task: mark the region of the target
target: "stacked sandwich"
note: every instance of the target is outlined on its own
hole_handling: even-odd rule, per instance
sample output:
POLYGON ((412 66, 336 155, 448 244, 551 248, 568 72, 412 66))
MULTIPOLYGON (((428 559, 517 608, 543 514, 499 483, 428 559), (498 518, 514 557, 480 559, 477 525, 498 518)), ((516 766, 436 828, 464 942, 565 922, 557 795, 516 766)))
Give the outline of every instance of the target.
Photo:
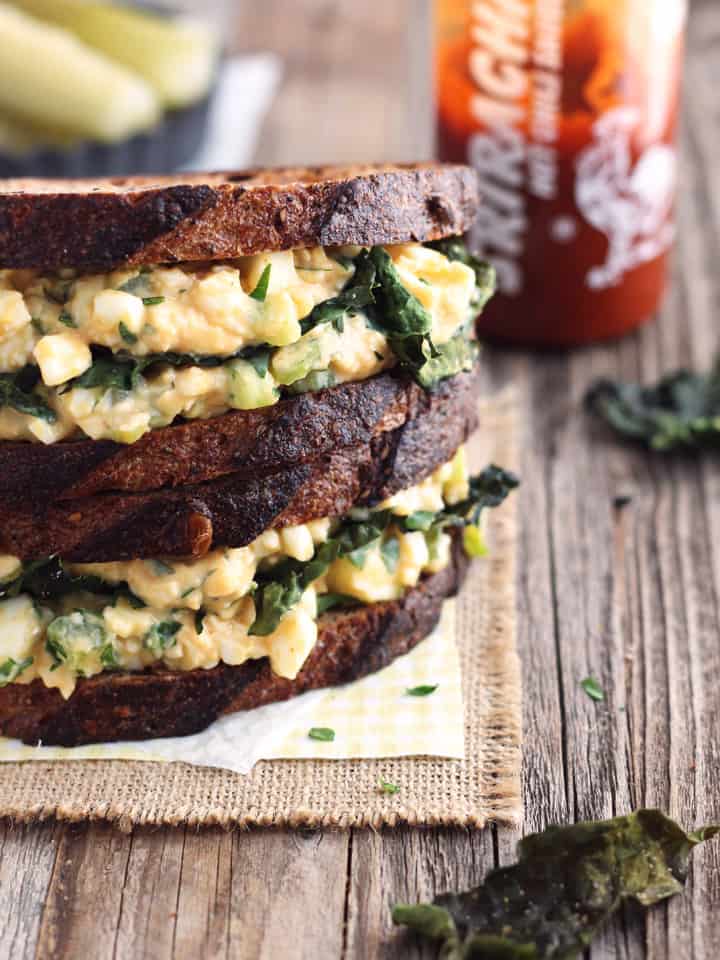
POLYGON ((417 644, 435 626, 443 598, 458 590, 469 556, 482 553, 481 511, 502 501, 516 480, 497 467, 470 478, 462 445, 476 424, 474 319, 492 292, 493 271, 471 257, 457 237, 472 224, 478 203, 474 174, 463 166, 424 166, 274 171, 151 180, 3 183, 0 198, 0 733, 33 742, 68 744, 186 734, 201 730, 222 714, 250 708, 374 672, 417 644))

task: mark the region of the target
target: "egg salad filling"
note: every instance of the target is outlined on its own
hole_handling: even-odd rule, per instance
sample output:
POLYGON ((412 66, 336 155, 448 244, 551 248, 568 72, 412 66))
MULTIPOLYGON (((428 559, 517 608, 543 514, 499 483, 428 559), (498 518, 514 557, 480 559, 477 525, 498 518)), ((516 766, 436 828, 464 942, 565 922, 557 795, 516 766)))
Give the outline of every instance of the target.
POLYGON ((234 409, 246 410, 275 404, 280 397, 365 379, 396 365, 406 368, 425 388, 472 366, 477 351, 472 320, 492 294, 494 278, 491 268, 471 257, 460 241, 443 241, 434 245, 408 244, 368 249, 356 247, 299 249, 250 256, 223 263, 124 268, 106 274, 78 275, 70 269, 48 277, 22 270, 0 270, 0 439, 51 442, 84 437, 131 443, 153 429, 171 424, 175 419, 206 419, 234 409))
POLYGON ((357 509, 342 518, 328 518, 265 532, 248 546, 215 550, 193 561, 157 559, 91 564, 65 563, 56 558, 22 564, 16 557, 0 556, 0 687, 10 683, 29 683, 36 679, 70 697, 78 679, 110 670, 137 671, 157 665, 182 672, 268 657, 271 669, 280 677, 295 678, 317 640, 319 615, 330 609, 397 599, 427 574, 438 572, 451 563, 451 527, 462 527, 466 552, 474 556, 485 552, 479 526, 482 509, 499 504, 517 483, 513 476, 494 466, 469 478, 462 447, 452 459, 419 484, 369 509, 357 509))

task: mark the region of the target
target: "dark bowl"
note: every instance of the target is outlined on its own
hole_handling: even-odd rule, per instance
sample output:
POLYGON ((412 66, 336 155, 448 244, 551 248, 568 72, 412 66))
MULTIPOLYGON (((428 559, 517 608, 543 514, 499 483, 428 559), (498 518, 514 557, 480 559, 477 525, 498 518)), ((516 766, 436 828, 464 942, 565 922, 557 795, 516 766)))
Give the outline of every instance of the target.
POLYGON ((45 147, 15 155, 0 152, 0 177, 9 178, 38 176, 46 178, 95 177, 171 172, 190 162, 199 150, 206 136, 211 107, 215 91, 215 85, 203 100, 187 107, 166 112, 158 125, 127 140, 112 144, 90 141, 82 142, 70 148, 45 147))

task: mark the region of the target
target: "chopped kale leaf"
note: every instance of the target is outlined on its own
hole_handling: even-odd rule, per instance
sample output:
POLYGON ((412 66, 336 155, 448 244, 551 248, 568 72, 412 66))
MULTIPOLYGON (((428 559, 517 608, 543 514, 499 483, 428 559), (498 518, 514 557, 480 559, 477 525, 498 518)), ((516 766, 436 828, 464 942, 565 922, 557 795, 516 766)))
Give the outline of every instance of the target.
POLYGON ((618 434, 628 439, 638 441, 655 450, 666 451, 678 449, 715 448, 720 444, 720 360, 709 374, 696 374, 685 370, 667 375, 656 384, 647 386, 631 383, 620 383, 605 379, 597 381, 587 393, 585 402, 588 409, 603 420, 618 434))
POLYGON ((602 925, 627 901, 634 900, 645 908, 681 892, 687 873, 689 856, 695 846, 720 832, 719 826, 688 834, 657 810, 643 810, 604 822, 582 823, 565 827, 554 827, 520 841, 518 863, 489 872, 482 886, 465 893, 440 895, 432 904, 398 905, 393 909, 393 921, 440 945, 443 960, 468 960, 472 958, 519 960, 571 960, 587 948, 602 925))
POLYGON ((41 419, 49 423, 55 423, 57 419, 57 414, 45 401, 39 393, 35 392, 35 388, 40 381, 40 373, 37 366, 28 365, 16 373, 0 373, 0 408, 7 406, 21 413, 41 419))

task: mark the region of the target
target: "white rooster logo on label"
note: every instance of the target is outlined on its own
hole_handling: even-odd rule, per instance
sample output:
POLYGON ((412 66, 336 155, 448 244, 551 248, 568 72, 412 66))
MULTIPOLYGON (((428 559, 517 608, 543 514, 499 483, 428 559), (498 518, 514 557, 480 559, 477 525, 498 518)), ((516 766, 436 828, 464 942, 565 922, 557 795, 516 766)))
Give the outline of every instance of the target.
POLYGON ((594 289, 604 289, 617 284, 628 271, 659 256, 671 245, 674 233, 672 218, 677 172, 676 150, 662 144, 650 146, 632 166, 631 136, 639 120, 639 112, 632 108, 620 107, 606 113, 593 127, 594 141, 578 155, 575 194, 576 205, 585 219, 608 238, 608 251, 605 263, 590 270, 587 277, 588 286, 594 289))

